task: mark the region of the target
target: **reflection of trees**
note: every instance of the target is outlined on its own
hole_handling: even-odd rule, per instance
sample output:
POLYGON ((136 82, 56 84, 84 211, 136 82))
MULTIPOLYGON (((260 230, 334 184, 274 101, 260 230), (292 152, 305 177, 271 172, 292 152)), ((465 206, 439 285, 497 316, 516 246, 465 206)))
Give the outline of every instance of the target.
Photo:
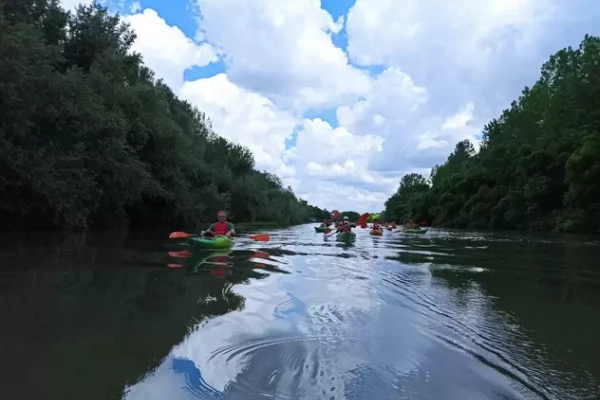
POLYGON ((595 356, 600 328, 597 322, 599 274, 590 267, 597 264, 596 247, 583 245, 573 240, 543 242, 535 238, 520 237, 517 241, 513 236, 510 241, 479 241, 451 240, 438 242, 442 247, 432 248, 432 252, 414 253, 424 249, 411 245, 397 257, 390 257, 406 264, 420 264, 429 269, 436 283, 442 283, 452 290, 453 307, 466 312, 473 300, 473 289, 478 292, 476 297, 485 299, 486 307, 492 307, 489 314, 482 312, 483 321, 476 323, 485 325, 477 328, 493 328, 496 338, 503 342, 507 351, 517 358, 516 362, 528 368, 544 368, 545 372, 534 377, 538 385, 553 385, 576 397, 590 394, 591 387, 600 381, 600 360, 595 356), (513 322, 519 325, 518 333, 509 328, 513 322), (571 372, 567 378, 554 371, 571 372))
POLYGON ((11 264, 1 264, 20 268, 0 291, 0 325, 2 329, 2 354, 0 368, 4 382, 13 382, 3 389, 7 399, 98 399, 119 398, 125 385, 134 383, 158 365, 174 345, 178 344, 196 323, 243 307, 243 298, 231 291, 231 286, 245 279, 240 273, 220 280, 208 275, 190 275, 166 268, 158 252, 126 249, 113 243, 108 248, 100 244, 89 245, 78 234, 75 241, 46 238, 46 246, 40 247, 29 240, 16 246, 20 254, 10 256, 11 264))

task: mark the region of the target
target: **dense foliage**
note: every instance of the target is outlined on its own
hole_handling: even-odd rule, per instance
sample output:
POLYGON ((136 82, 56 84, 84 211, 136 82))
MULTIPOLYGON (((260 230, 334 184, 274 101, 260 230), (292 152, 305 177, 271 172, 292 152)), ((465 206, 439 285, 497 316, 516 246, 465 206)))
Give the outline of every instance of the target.
POLYGON ((284 224, 304 222, 328 213, 301 201, 275 175, 254 170, 254 157, 247 148, 229 142, 215 133, 207 116, 179 98, 142 63, 141 56, 130 51, 136 35, 119 18, 98 5, 81 7, 73 14, 64 11, 57 0, 10 0, 0 3, 0 194, 0 226, 70 226, 81 227, 128 223, 135 226, 153 226, 169 224, 191 224, 214 219, 217 209, 227 209, 235 221, 273 221, 284 224))
POLYGON ((459 227, 556 230, 572 232, 600 232, 600 37, 586 36, 578 49, 566 48, 554 55, 543 65, 540 79, 530 88, 526 87, 519 98, 502 115, 485 126, 479 153, 469 141, 460 142, 444 164, 434 167, 429 181, 416 173, 403 177, 397 192, 385 203, 385 214, 388 219, 421 221, 426 220, 436 225, 459 227))

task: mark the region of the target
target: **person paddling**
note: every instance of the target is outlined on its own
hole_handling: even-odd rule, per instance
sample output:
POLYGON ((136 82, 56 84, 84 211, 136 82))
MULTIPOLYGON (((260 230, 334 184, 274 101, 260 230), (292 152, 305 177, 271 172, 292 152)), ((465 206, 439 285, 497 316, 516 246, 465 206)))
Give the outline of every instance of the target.
POLYGON ((356 228, 356 224, 349 221, 349 217, 348 216, 344 216, 342 225, 339 226, 343 226, 343 224, 347 224, 352 228, 356 228))
POLYGON ((375 219, 373 222, 372 228, 370 229, 378 231, 382 230, 379 223, 378 219, 375 219))
POLYGON ((233 224, 226 221, 227 215, 225 211, 222 210, 217 213, 218 222, 211 224, 209 228, 205 231, 200 232, 202 236, 225 236, 230 237, 236 234, 233 224))
POLYGON ((351 232, 353 225, 349 223, 348 217, 344 217, 343 223, 339 224, 339 225, 336 230, 324 236, 328 237, 333 235, 339 233, 351 232))

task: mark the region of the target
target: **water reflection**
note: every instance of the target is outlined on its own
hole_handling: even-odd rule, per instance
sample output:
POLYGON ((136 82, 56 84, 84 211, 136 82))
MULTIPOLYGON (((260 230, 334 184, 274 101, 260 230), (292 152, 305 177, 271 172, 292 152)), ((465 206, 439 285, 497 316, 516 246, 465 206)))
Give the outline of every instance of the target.
POLYGON ((0 370, 8 383, 2 397, 20 399, 107 399, 365 399, 597 399, 599 394, 598 324, 600 272, 596 267, 597 242, 531 235, 437 231, 418 236, 385 234, 375 238, 359 228, 356 242, 349 247, 315 233, 310 225, 271 232, 271 242, 258 243, 242 239, 229 251, 193 252, 164 241, 164 232, 142 236, 93 233, 71 236, 14 237, 0 244, 0 337, 3 348, 0 370))

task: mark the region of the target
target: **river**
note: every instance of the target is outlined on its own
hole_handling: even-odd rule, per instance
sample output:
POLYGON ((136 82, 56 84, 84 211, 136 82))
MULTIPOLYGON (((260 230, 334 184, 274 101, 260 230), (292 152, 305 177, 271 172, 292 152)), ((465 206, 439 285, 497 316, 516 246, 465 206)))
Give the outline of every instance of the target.
POLYGON ((593 237, 432 230, 425 235, 391 234, 375 238, 359 228, 356 244, 347 247, 314 232, 311 224, 268 232, 272 239, 264 244, 240 237, 233 251, 197 254, 182 259, 182 245, 164 239, 168 232, 88 232, 76 234, 1 234, 0 271, 0 398, 14 400, 89 400, 270 399, 347 400, 590 399, 600 399, 600 241, 593 237))

